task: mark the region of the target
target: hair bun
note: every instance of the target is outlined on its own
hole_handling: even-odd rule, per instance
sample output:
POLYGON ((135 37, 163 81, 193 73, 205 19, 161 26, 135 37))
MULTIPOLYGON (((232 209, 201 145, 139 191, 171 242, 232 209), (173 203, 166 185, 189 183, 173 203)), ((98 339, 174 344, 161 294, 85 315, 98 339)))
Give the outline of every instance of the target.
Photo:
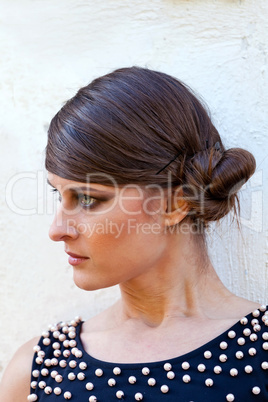
POLYGON ((223 152, 214 149, 210 154, 203 152, 199 152, 191 159, 190 164, 185 171, 186 186, 184 191, 193 219, 199 219, 206 223, 210 221, 217 221, 226 215, 232 208, 236 209, 237 193, 246 181, 251 177, 255 170, 256 164, 254 156, 249 152, 240 148, 232 148, 223 152))

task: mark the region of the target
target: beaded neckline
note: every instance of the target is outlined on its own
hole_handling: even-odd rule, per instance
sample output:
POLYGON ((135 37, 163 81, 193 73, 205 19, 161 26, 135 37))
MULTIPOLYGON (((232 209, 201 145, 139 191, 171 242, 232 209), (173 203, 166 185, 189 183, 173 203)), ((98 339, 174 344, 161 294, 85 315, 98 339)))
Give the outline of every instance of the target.
MULTIPOLYGON (((87 352, 84 347, 80 336, 82 328, 84 321, 82 321, 78 324, 76 329, 77 333, 77 345, 79 349, 83 352, 92 363, 98 366, 109 367, 114 367, 116 364, 125 369, 142 368, 145 364, 149 367, 161 367, 168 360, 172 365, 181 364, 181 362, 185 360, 189 360, 190 358, 200 354, 203 350, 205 351, 210 349, 213 344, 218 344, 220 340, 229 339, 228 336, 229 332, 237 330, 241 325, 244 325, 241 320, 246 319, 250 322, 249 318, 254 315, 254 311, 261 311, 260 308, 249 313, 243 317, 234 324, 217 336, 209 341, 191 351, 176 357, 158 361, 147 362, 131 363, 125 363, 105 361, 94 357, 87 352)), ((268 305, 266 306, 262 305, 264 310, 264 306, 268 311, 268 305)))

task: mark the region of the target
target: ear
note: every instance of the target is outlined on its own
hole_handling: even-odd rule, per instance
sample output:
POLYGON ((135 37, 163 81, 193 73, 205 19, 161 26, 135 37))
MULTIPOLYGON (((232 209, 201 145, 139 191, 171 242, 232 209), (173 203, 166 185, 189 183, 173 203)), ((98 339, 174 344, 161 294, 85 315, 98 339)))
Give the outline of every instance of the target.
POLYGON ((186 201, 183 197, 183 192, 181 187, 179 187, 172 191, 171 197, 167 197, 166 202, 166 209, 164 213, 165 226, 171 226, 175 225, 179 223, 186 217, 189 212, 189 207, 186 201))

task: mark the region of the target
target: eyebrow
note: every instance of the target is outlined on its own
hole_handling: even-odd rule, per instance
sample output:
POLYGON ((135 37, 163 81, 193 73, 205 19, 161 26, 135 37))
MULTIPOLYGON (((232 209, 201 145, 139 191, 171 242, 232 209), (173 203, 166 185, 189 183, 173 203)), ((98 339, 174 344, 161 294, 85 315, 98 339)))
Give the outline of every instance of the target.
MULTIPOLYGON (((72 187, 74 188, 68 187, 69 192, 70 191, 74 191, 77 192, 77 190, 84 191, 89 191, 94 192, 105 195, 111 195, 112 193, 108 191, 104 191, 97 189, 91 188, 93 187, 81 186, 83 187, 78 186, 76 187, 72 187)), ((47 182, 51 187, 55 188, 55 187, 47 178, 47 182)))

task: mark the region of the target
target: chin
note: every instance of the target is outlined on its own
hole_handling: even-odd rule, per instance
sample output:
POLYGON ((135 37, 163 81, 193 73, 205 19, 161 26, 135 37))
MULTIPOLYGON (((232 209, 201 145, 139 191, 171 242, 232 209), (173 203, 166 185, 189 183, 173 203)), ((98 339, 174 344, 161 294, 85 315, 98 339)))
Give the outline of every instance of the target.
POLYGON ((85 279, 84 275, 77 275, 74 271, 73 278, 74 284, 80 289, 81 289, 85 291, 93 291, 102 289, 106 288, 111 287, 117 284, 118 283, 107 283, 107 281, 98 281, 94 280, 94 278, 90 280, 89 278, 85 279))

